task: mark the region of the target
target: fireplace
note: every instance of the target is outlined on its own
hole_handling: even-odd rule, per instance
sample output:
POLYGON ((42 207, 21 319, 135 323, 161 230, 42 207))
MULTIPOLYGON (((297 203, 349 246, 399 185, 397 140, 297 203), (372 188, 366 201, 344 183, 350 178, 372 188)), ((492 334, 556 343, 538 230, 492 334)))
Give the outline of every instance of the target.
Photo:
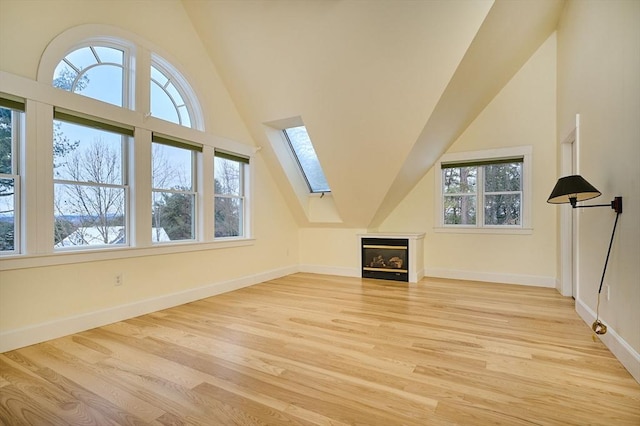
POLYGON ((408 239, 362 238, 362 277, 402 281, 408 282, 408 239))
POLYGON ((423 275, 423 242, 424 234, 411 233, 413 234, 360 234, 361 244, 361 255, 362 277, 407 282, 417 282, 423 275))

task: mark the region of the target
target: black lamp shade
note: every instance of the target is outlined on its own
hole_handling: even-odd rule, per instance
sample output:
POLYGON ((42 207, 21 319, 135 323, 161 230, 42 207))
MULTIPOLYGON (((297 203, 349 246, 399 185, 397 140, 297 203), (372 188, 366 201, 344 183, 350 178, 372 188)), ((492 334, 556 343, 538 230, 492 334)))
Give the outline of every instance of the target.
POLYGON ((555 204, 572 203, 588 200, 600 196, 601 192, 599 191, 583 178, 578 175, 570 175, 572 176, 561 177, 556 184, 552 192, 547 201, 549 203, 555 204))

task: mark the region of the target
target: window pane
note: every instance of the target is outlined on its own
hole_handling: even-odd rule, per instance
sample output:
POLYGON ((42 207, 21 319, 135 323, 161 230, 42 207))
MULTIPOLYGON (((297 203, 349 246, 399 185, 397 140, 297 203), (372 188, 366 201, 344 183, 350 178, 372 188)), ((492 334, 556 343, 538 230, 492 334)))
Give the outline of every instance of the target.
POLYGON ((96 245, 126 245, 125 194, 124 188, 93 185, 62 184, 55 183, 54 187, 55 235, 55 247, 83 246, 96 245))
POLYGON ((13 132, 15 127, 12 118, 12 110, 0 107, 0 174, 13 174, 13 139, 14 141, 13 132))
POLYGON ((296 157, 310 188, 311 192, 330 192, 330 188, 327 181, 314 148, 306 129, 305 126, 300 126, 286 129, 284 131, 290 143, 292 149, 296 157))
POLYGON ((113 245, 127 245, 126 232, 126 179, 124 163, 124 143, 127 137, 120 134, 109 132, 91 127, 54 120, 53 164, 54 182, 54 248, 74 246, 113 245))
POLYGON ((485 225, 521 225, 521 194, 499 194, 497 195, 485 195, 485 225))
POLYGON ((447 225, 475 225, 476 221, 476 196, 444 196, 444 223, 447 225))
POLYGON ((194 219, 195 195, 193 194, 153 191, 152 222, 153 222, 152 235, 152 243, 194 239, 195 237, 193 217, 194 219))
POLYGON ((86 87, 75 86, 74 92, 92 98, 118 106, 123 107, 123 68, 119 66, 109 65, 99 65, 87 71, 84 75, 87 79, 87 83, 86 87))
POLYGON ((78 73, 64 61, 59 63, 54 72, 53 86, 67 91, 73 91, 74 83, 76 76, 77 78, 78 73))
POLYGON ((497 164, 484 166, 485 180, 485 192, 497 192, 520 191, 522 190, 522 163, 518 162, 519 163, 497 164))
POLYGON ((175 123, 187 127, 191 127, 191 119, 189 115, 189 110, 179 88, 175 83, 176 80, 166 75, 163 71, 152 65, 151 68, 151 76, 152 80, 150 89, 151 93, 151 112, 154 117, 175 123))
POLYGON ((169 96, 174 100, 175 104, 179 106, 184 104, 182 97, 175 86, 171 83, 167 85, 166 90, 169 96))
POLYGON ((166 76, 155 67, 151 65, 151 78, 156 81, 158 85, 163 86, 168 82, 168 80, 166 76))
POLYGON ((182 121, 182 125, 186 127, 191 127, 191 122, 188 109, 187 109, 186 105, 181 105, 183 106, 178 107, 178 112, 180 116, 182 121))
POLYGON ((477 175, 477 168, 475 167, 462 167, 446 168, 442 170, 443 174, 443 192, 446 194, 463 194, 476 193, 477 175))
POLYGON ((243 219, 244 205, 243 198, 215 196, 215 237, 234 237, 243 235, 243 219))
POLYGON ((19 173, 17 157, 19 147, 20 127, 20 121, 23 116, 22 112, 0 106, 0 254, 6 254, 17 253, 19 249, 19 211, 17 210, 20 198, 19 189, 19 173))
POLYGON ((105 62, 121 65, 123 65, 124 61, 124 52, 118 49, 107 47, 95 46, 94 49, 96 52, 101 63, 107 63, 105 62))
POLYGON ((15 214, 15 179, 0 179, 0 252, 7 251, 15 251, 15 241, 14 241, 16 229, 15 214))
POLYGON ((178 112, 166 91, 156 83, 152 81, 151 86, 151 112, 154 117, 158 118, 178 124, 180 123, 178 112))
POLYGON ((58 65, 54 73, 53 86, 118 106, 124 106, 124 89, 125 85, 124 76, 124 51, 115 48, 100 46, 93 46, 96 55, 89 46, 78 49, 70 53, 58 65))
POLYGON ((187 149, 175 147, 158 143, 153 143, 152 148, 152 184, 154 189, 171 189, 189 191, 193 190, 193 159, 194 151, 187 149))
POLYGON ((229 195, 242 196, 243 194, 241 171, 242 171, 243 164, 231 160, 218 157, 215 157, 214 168, 214 191, 216 195, 229 195))
POLYGON ((68 54, 65 59, 71 63, 76 69, 82 70, 88 67, 97 63, 96 58, 90 48, 91 47, 85 47, 76 50, 68 54))
POLYGON ((123 136, 118 134, 80 125, 54 120, 54 179, 67 180, 82 182, 90 182, 112 184, 123 184, 123 136))

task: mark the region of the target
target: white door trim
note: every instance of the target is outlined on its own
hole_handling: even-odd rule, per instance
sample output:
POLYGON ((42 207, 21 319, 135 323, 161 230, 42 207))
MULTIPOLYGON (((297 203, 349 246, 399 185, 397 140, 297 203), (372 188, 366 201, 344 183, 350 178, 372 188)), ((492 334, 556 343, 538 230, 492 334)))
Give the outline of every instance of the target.
MULTIPOLYGON (((579 294, 578 263, 578 233, 576 232, 579 218, 575 215, 571 206, 567 204, 561 206, 560 218, 560 293, 564 296, 573 296, 576 300, 579 294)), ((561 157, 560 172, 561 176, 577 174, 579 169, 579 133, 580 115, 576 114, 575 128, 567 135, 561 143, 560 150, 561 157)))

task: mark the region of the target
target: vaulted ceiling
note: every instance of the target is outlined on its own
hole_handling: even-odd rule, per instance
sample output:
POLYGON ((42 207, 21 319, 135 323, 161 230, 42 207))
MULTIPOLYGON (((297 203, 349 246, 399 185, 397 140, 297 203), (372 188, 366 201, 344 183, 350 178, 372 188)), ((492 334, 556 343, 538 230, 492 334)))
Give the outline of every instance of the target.
POLYGON ((186 9, 238 110, 282 192, 301 226, 323 226, 322 220, 314 222, 284 169, 265 130, 264 124, 300 116, 308 130, 332 191, 332 201, 341 223, 331 225, 359 228, 376 228, 554 30, 562 7, 562 0, 424 0, 314 0, 306 1, 266 0, 222 1, 182 0, 186 9))

